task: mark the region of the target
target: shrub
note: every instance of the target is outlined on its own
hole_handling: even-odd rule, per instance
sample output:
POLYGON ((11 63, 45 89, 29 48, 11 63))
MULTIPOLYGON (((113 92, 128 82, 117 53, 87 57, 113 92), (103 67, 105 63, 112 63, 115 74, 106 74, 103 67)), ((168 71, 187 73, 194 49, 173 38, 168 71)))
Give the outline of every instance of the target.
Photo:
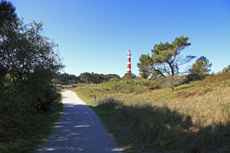
POLYGON ((118 89, 119 87, 119 83, 118 82, 120 79, 116 77, 112 78, 109 80, 110 87, 113 89, 118 89))
POLYGON ((4 142, 13 141, 16 137, 18 138, 23 136, 24 134, 29 132, 30 130, 28 124, 32 123, 31 122, 31 111, 28 101, 27 101, 19 95, 13 94, 7 94, 9 95, 4 95, 0 101, 0 110, 1 114, 0 119, 0 142, 4 142))
POLYGON ((228 72, 228 68, 224 67, 226 68, 223 68, 222 73, 227 73, 228 72))
POLYGON ((103 98, 102 98, 97 101, 98 105, 98 107, 99 107, 106 110, 115 110, 115 108, 120 106, 121 104, 122 106, 122 102, 117 99, 113 97, 105 97, 103 98))
POLYGON ((164 88, 166 87, 168 87, 172 88, 173 91, 174 87, 175 87, 182 84, 186 79, 185 76, 169 76, 165 78, 162 78, 161 82, 160 83, 160 87, 164 88))
POLYGON ((132 73, 125 73, 125 75, 121 78, 124 79, 124 78, 131 79, 136 78, 136 75, 132 73))

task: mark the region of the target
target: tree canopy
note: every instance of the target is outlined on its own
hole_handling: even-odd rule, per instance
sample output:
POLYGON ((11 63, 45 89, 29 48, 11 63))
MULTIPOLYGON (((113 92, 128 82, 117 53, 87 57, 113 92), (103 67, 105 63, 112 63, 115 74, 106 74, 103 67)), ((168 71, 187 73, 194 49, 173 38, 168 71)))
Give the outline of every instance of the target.
POLYGON ((88 84, 93 83, 97 84, 99 83, 108 82, 111 78, 115 78, 120 79, 120 76, 116 74, 102 74, 85 72, 80 74, 79 76, 76 76, 72 74, 63 73, 62 75, 59 71, 54 77, 53 81, 54 81, 55 84, 71 84, 84 83, 88 84))
POLYGON ((14 20, 18 19, 17 15, 15 11, 16 11, 16 9, 11 2, 7 2, 6 0, 1 0, 0 5, 0 21, 2 22, 4 20, 14 20))
POLYGON ((193 74, 203 74, 207 73, 211 71, 211 69, 210 69, 212 65, 213 64, 208 62, 210 61, 205 57, 203 56, 199 57, 195 62, 195 63, 192 64, 192 69, 189 69, 189 71, 193 74))
POLYGON ((151 74, 151 77, 157 77, 161 76, 165 78, 168 76, 174 77, 174 75, 179 73, 179 66, 188 62, 195 58, 195 56, 189 55, 184 58, 181 57, 183 56, 179 56, 182 50, 192 44, 188 42, 189 37, 180 36, 182 37, 178 37, 171 43, 166 42, 164 43, 160 42, 159 44, 155 44, 155 45, 152 50, 151 48, 152 54, 152 56, 148 55, 150 54, 144 55, 143 53, 139 59, 140 63, 137 64, 138 67, 141 75, 147 76, 151 74))
POLYGON ((57 49, 58 45, 53 42, 49 38, 42 35, 43 23, 34 22, 30 24, 24 24, 22 19, 18 18, 15 12, 15 7, 9 2, 2 0, 0 4, 0 110, 1 114, 0 119, 0 143, 7 141, 12 142, 12 136, 24 137, 32 128, 34 123, 34 115, 45 111, 49 111, 53 105, 60 97, 58 90, 53 84, 52 79, 57 72, 64 67, 61 62, 57 49), (10 133, 8 129, 12 129, 10 133), (15 135, 9 135, 13 133, 15 135))
POLYGON ((103 75, 105 74, 101 74, 93 73, 85 72, 83 73, 82 73, 78 76, 81 81, 81 82, 89 84, 92 83, 98 83, 107 82, 110 81, 108 80, 112 78, 116 78, 120 79, 120 76, 116 74, 109 74, 103 75))
POLYGON ((225 67, 222 69, 222 73, 225 73, 230 71, 230 65, 227 66, 229 67, 225 67))
POLYGON ((230 65, 228 65, 227 70, 230 71, 230 65))
POLYGON ((60 63, 60 59, 57 52, 55 54, 54 48, 58 46, 46 37, 41 36, 42 28, 43 24, 34 22, 29 25, 24 25, 22 20, 17 21, 17 26, 9 27, 4 27, 5 32, 1 40, 1 48, 0 55, 1 57, 0 62, 7 68, 10 73, 13 80, 15 81, 19 80, 21 81, 30 78, 31 74, 36 72, 36 70, 40 69, 49 70, 54 73, 64 66, 60 63))
POLYGON ((173 76, 178 73, 179 73, 179 66, 186 63, 195 58, 195 56, 193 56, 189 55, 184 58, 180 56, 179 56, 182 50, 186 47, 191 45, 191 43, 187 42, 189 38, 187 37, 182 36, 180 37, 175 38, 175 40, 171 43, 167 43, 169 42, 163 43, 155 44, 154 48, 150 50, 154 53, 150 56, 149 54, 145 55, 143 53, 139 59, 140 63, 138 63, 139 70, 142 74, 147 72, 152 74, 152 77, 156 77, 161 76, 163 77, 168 76, 173 76))
POLYGON ((140 63, 137 63, 137 65, 139 69, 140 73, 139 73, 141 77, 145 78, 144 79, 148 78, 151 74, 151 68, 153 64, 152 58, 148 55, 150 54, 145 55, 143 53, 139 59, 140 63))
POLYGON ((8 91, 0 96, 9 96, 13 97, 15 92, 19 93, 27 104, 32 108, 29 110, 41 111, 44 109, 48 110, 52 102, 54 102, 57 97, 59 97, 57 92, 53 85, 52 80, 54 74, 64 67, 61 62, 57 49, 55 49, 59 46, 49 39, 49 38, 42 35, 43 29, 43 23, 34 22, 30 24, 24 24, 22 20, 18 18, 15 12, 15 7, 9 2, 2 0, 0 6, 1 10, 0 11, 1 18, 0 31, 0 69, 1 73, 0 79, 6 79, 7 72, 11 78, 8 77, 8 83, 4 83, 3 88, 8 91))

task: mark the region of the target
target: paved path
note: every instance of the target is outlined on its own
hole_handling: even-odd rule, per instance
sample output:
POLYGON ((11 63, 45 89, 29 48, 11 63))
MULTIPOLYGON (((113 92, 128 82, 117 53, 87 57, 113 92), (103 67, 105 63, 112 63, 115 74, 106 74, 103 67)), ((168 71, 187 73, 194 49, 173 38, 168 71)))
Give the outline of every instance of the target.
POLYGON ((119 148, 114 139, 109 133, 97 115, 87 106, 85 102, 80 99, 75 93, 70 91, 65 91, 67 92, 62 92, 62 101, 64 105, 64 109, 61 115, 59 121, 55 125, 53 130, 50 136, 47 140, 38 151, 34 153, 66 153, 70 152, 91 153, 96 153, 119 152, 123 152, 121 148, 119 148))

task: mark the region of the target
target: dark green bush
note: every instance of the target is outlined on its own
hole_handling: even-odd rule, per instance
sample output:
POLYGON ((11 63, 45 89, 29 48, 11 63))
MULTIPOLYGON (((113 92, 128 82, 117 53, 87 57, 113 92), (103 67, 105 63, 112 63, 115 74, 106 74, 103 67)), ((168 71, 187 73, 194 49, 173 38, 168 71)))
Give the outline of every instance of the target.
POLYGON ((27 134, 30 130, 30 126, 32 117, 32 111, 28 102, 23 98, 19 95, 11 94, 7 94, 9 95, 4 95, 0 101, 0 110, 1 114, 0 119, 0 142, 2 142, 13 141, 15 137, 16 138, 23 137, 26 132, 27 134))
POLYGON ((200 74, 194 73, 192 74, 186 75, 186 79, 187 78, 184 83, 188 83, 192 81, 194 81, 201 80, 205 78, 205 76, 208 76, 204 74, 200 74))

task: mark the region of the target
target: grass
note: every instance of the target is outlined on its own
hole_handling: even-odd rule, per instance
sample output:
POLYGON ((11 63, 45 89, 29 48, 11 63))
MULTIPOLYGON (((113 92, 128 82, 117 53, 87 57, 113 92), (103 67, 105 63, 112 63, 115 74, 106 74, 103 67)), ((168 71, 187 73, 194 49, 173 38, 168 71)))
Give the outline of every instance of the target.
POLYGON ((31 126, 32 131, 29 131, 27 135, 26 134, 23 138, 19 138, 15 137, 13 141, 5 143, 0 143, 0 152, 3 153, 29 153, 36 150, 47 138, 49 135, 55 122, 59 119, 59 116, 63 109, 63 105, 61 101, 61 100, 53 104, 53 106, 49 112, 35 114, 33 117, 34 119, 34 123, 32 128, 31 126))
MULTIPOLYGON (((133 80, 133 82, 142 82, 146 84, 141 86, 143 87, 141 92, 124 92, 126 89, 120 90, 114 89, 110 82, 101 84, 93 84, 83 87, 73 89, 78 95, 92 104, 92 107, 100 117, 106 116, 107 120, 106 126, 110 129, 114 127, 111 131, 124 147, 131 152, 142 152, 148 150, 155 150, 177 152, 181 151, 188 152, 230 152, 230 97, 230 73, 224 73, 207 76, 204 79, 177 86, 172 93, 171 88, 165 88, 153 90, 147 90, 144 88, 154 82, 150 80, 148 84, 140 79, 133 80), (93 102, 93 96, 97 97, 98 101, 97 103, 93 102)), ((120 81, 115 85, 121 87, 124 82, 120 81)))
MULTIPOLYGON (((83 92, 77 92, 77 95, 95 112, 100 118, 104 124, 113 135, 116 139, 118 143, 122 145, 123 149, 127 150, 129 152, 139 152, 139 148, 138 148, 133 144, 125 141, 126 138, 122 130, 116 130, 120 128, 120 127, 116 122, 114 118, 114 112, 109 109, 105 109, 109 107, 105 107, 107 106, 98 107, 98 102, 101 101, 102 103, 106 103, 108 101, 107 98, 98 98, 95 102, 93 97, 91 98, 84 96, 85 95, 81 93, 83 92), (104 99, 105 101, 102 100, 104 99)), ((76 91, 76 88, 74 88, 73 91, 76 91)), ((112 102, 115 102, 115 104, 117 99, 112 102)), ((111 98, 109 97, 108 97, 109 100, 111 98)))

